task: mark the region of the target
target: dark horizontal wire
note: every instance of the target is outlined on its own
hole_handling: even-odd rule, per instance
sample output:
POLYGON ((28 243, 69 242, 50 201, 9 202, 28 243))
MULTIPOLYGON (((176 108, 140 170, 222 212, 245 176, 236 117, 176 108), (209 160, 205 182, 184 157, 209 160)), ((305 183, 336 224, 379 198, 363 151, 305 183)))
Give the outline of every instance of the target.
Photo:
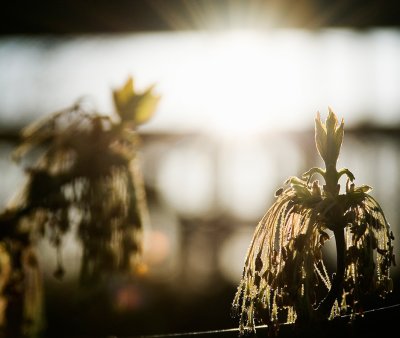
POLYGON ((239 331, 239 329, 237 328, 232 328, 228 329, 221 329, 217 330, 201 331, 193 332, 181 333, 163 334, 149 335, 139 336, 139 338, 152 338, 171 337, 176 337, 190 335, 200 335, 220 333, 233 332, 239 331))
MULTIPOLYGON (((398 304, 396 304, 383 307, 379 308, 372 309, 366 310, 359 314, 363 315, 364 314, 376 312, 395 308, 400 307, 400 303, 398 304)), ((340 316, 340 318, 347 318, 351 316, 351 314, 347 314, 347 315, 340 316)))
MULTIPOLYGON (((192 336, 199 335, 214 334, 232 332, 238 332, 240 328, 232 328, 228 329, 223 329, 215 330, 201 331, 189 332, 179 333, 161 334, 149 335, 135 336, 138 338, 158 338, 171 337, 192 336)), ((361 314, 362 315, 366 314, 400 307, 400 303, 396 304, 387 306, 363 311, 361 314)), ((259 325, 254 328, 258 329, 267 328, 269 325, 259 325)), ((351 316, 351 314, 340 316, 340 318, 347 318, 351 316)), ((110 336, 106 338, 119 338, 116 336, 110 336)), ((283 323, 279 325, 290 325, 287 323, 283 323)), ((128 336, 124 338, 129 338, 128 336)))

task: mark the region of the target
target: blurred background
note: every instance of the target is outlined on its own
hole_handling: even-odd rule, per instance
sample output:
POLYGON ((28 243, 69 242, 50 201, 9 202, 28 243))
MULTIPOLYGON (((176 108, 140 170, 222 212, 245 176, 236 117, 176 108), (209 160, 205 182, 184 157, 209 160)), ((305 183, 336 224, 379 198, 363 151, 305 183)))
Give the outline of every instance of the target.
MULTIPOLYGON (((219 0, 119 1, 114 3, 102 1, 9 2, 0 13, 0 205, 2 209, 24 181, 24 172, 9 159, 20 129, 40 117, 69 106, 82 97, 99 112, 110 115, 113 111, 111 91, 123 84, 130 74, 139 90, 155 83, 155 91, 163 96, 156 116, 141 129, 141 162, 146 184, 152 226, 145 229, 144 268, 140 277, 111 276, 106 284, 83 290, 77 283, 81 248, 72 233, 62 248, 66 271, 64 282, 57 281, 52 274, 56 263, 54 252, 47 243, 40 243, 41 263, 44 269, 48 336, 91 336, 160 334, 236 327, 238 321, 230 316, 230 305, 240 278, 246 251, 256 225, 273 201, 275 192, 289 175, 299 175, 311 167, 321 164, 314 145, 314 118, 318 110, 325 117, 329 105, 345 122, 345 138, 339 165, 347 167, 356 175, 356 185, 367 184, 374 187, 373 194, 381 203, 395 235, 395 252, 399 257, 400 219, 400 7, 397 1, 257 0, 239 1, 219 0)), ((399 303, 400 269, 393 268, 394 293, 385 304, 399 303)))

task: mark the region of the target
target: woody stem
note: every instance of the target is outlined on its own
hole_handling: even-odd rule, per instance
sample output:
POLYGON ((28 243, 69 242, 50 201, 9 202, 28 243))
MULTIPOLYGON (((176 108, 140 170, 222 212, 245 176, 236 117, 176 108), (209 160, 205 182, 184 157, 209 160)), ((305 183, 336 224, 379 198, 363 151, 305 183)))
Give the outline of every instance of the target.
MULTIPOLYGON (((340 219, 341 210, 336 210, 340 208, 334 208, 330 213, 330 220, 335 240, 337 260, 336 265, 336 273, 333 279, 331 287, 326 297, 322 300, 317 309, 317 313, 325 318, 329 315, 335 300, 340 298, 340 294, 343 287, 345 268, 345 248, 344 227, 340 219)), ((338 184, 339 174, 336 169, 336 164, 326 165, 325 183, 326 181, 325 192, 335 199, 339 192, 338 184)))
POLYGON ((333 279, 331 288, 328 293, 326 297, 322 300, 317 309, 317 313, 321 315, 326 318, 329 315, 335 300, 340 298, 340 293, 343 287, 345 268, 345 245, 344 232, 343 228, 339 226, 335 226, 334 230, 335 244, 336 244, 337 260, 336 274, 333 279))

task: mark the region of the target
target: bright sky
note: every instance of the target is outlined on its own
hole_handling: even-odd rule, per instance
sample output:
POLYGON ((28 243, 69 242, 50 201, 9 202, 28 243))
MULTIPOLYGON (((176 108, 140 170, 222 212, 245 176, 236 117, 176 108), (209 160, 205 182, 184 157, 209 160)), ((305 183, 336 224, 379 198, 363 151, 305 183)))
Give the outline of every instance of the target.
POLYGON ((367 121, 387 124, 400 123, 400 30, 373 30, 366 32, 339 30, 304 31, 300 30, 272 30, 259 32, 251 31, 233 31, 224 33, 194 32, 113 35, 58 38, 43 37, 31 38, 1 38, 0 44, 0 125, 14 124, 22 125, 38 116, 69 106, 80 97, 87 95, 101 112, 112 112, 111 89, 120 86, 131 73, 140 89, 155 83, 157 92, 163 96, 157 115, 144 129, 154 131, 195 131, 232 134, 262 132, 274 129, 293 129, 307 127, 317 111, 325 113, 329 105, 350 124, 367 121))

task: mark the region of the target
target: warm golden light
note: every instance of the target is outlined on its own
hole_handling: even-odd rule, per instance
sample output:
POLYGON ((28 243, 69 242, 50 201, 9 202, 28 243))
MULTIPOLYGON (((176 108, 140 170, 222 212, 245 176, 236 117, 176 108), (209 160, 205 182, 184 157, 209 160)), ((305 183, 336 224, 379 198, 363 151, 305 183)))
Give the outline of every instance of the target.
POLYGON ((155 83, 157 92, 162 95, 158 113, 142 130, 177 132, 193 131, 227 135, 251 134, 279 129, 300 129, 306 127, 305 121, 317 111, 324 111, 329 104, 348 115, 350 124, 369 119, 373 122, 392 124, 398 122, 400 75, 400 34, 394 30, 378 30, 363 32, 341 29, 313 31, 295 29, 247 30, 223 31, 205 31, 124 35, 113 37, 60 40, 47 49, 45 38, 30 41, 18 40, 11 43, 6 39, 0 40, 0 61, 2 97, 0 108, 3 124, 18 123, 36 118, 37 112, 50 112, 66 106, 84 94, 91 96, 101 111, 112 111, 110 88, 115 88, 127 74, 134 74, 138 90, 155 83), (36 81, 44 71, 47 79, 36 81), (376 112, 372 117, 368 112, 376 112))

